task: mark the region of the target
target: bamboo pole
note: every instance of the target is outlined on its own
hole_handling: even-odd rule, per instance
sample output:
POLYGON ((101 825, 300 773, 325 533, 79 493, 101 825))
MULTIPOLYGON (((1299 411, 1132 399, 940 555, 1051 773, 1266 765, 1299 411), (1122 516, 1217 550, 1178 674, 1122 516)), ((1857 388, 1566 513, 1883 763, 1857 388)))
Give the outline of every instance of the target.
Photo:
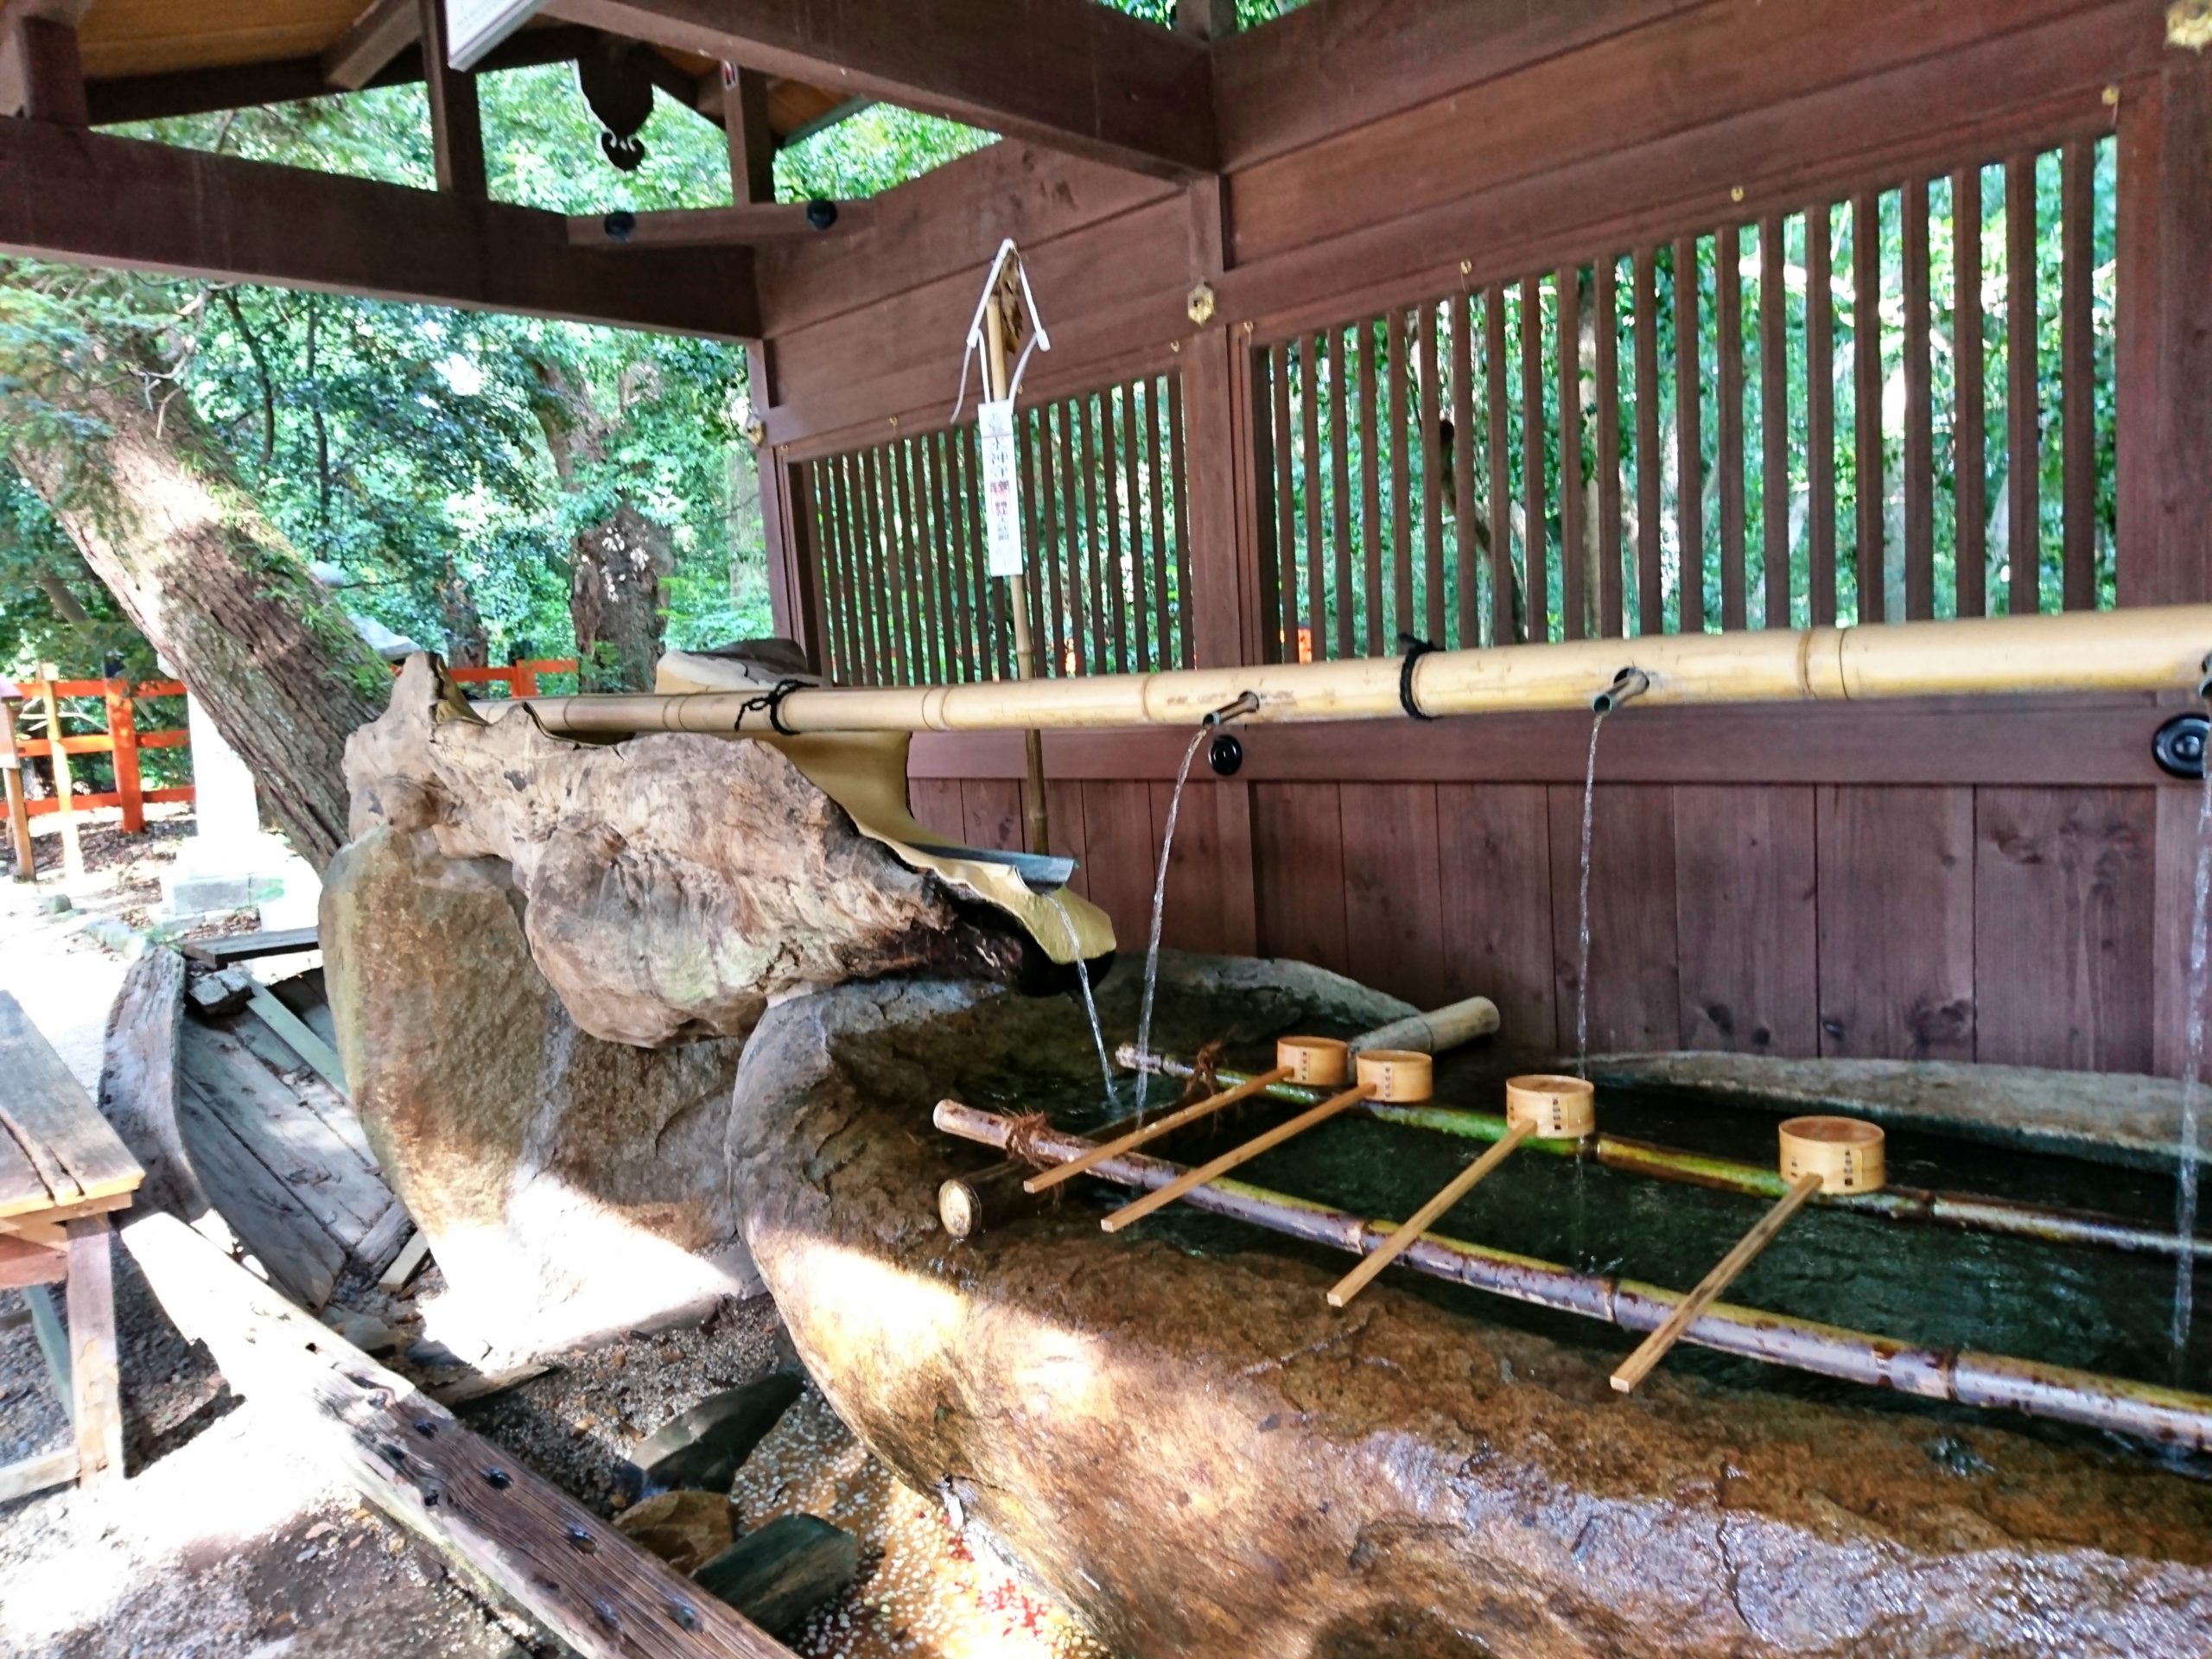
MULTIPOLYGON (((1004 401, 1008 396, 1009 378, 1007 311, 1017 301, 1020 289, 1018 267, 1010 263, 1001 270, 998 290, 986 308, 986 369, 993 402, 1004 401)), ((1050 853, 1049 823, 1040 732, 1033 724, 1025 731, 1027 797, 1028 852, 1041 855, 1050 853)), ((1011 614, 1015 668, 1018 679, 1027 682, 1036 678, 1035 649, 1032 634, 1027 575, 1021 572, 1006 577, 1008 606, 1011 614)))
MULTIPOLYGON (((1206 715, 1249 693, 1257 703, 1249 722, 1293 722, 1402 716, 1402 679, 1419 709, 1433 716, 1507 710, 1585 709, 1630 666, 1649 682, 1638 702, 1653 707, 2069 691, 2196 691, 2212 640, 2212 606, 2195 605, 1920 622, 1876 628, 1744 631, 1435 652, 1407 664, 1390 658, 925 687, 798 689, 780 702, 781 721, 792 731, 1067 729, 1198 725, 1206 715)), ((771 717, 742 692, 538 698, 530 705, 550 732, 607 737, 652 731, 767 732, 771 717)))
MULTIPOLYGON (((1682 1340, 1711 1350, 1920 1397, 2065 1421, 2189 1450, 2212 1451, 2212 1396, 2033 1361, 1967 1351, 1940 1351, 1869 1333, 1714 1301, 1691 1324, 1682 1340)), ((1679 1300, 1673 1293, 1639 1281, 1583 1273, 1560 1265, 1431 1233, 1414 1240, 1401 1258, 1407 1267, 1436 1278, 1644 1332, 1662 1325, 1679 1300)), ((1236 1218, 1301 1241, 1361 1254, 1387 1225, 1287 1194, 1225 1179, 1194 1188, 1185 1197, 1195 1207, 1236 1218)), ((937 1108, 935 1123, 942 1132, 1003 1149, 1019 1135, 1038 1155, 1065 1160, 1090 1148, 1090 1141, 1050 1128, 1030 1130, 1007 1117, 946 1100, 937 1108)), ((1139 1190, 1157 1190, 1179 1179, 1182 1166, 1138 1153, 1093 1166, 1095 1177, 1139 1190)))
POLYGON ((1666 1320, 1611 1375, 1610 1383, 1616 1392, 1631 1392, 1726 1287, 1760 1254, 1808 1199, 1821 1188, 1821 1178, 1815 1173, 1802 1176, 1687 1296, 1681 1298, 1666 1320))
MULTIPOLYGON (((1175 1179, 1101 1218, 1101 1228, 1109 1234, 1116 1232, 1267 1151, 1368 1098, 1375 1091, 1373 1084, 1363 1082, 1222 1154, 1205 1165, 1179 1174, 1175 1179)), ((1094 1165, 1092 1173, 1102 1173, 1103 1165, 1094 1165)))
MULTIPOLYGON (((1990 1196, 1891 1185, 1877 1193, 1818 1195, 1818 1205, 1890 1220, 2139 1254, 2173 1255, 2180 1247, 2175 1233, 2096 1211, 2018 1203, 1990 1196)), ((1590 1159, 1606 1167, 1652 1179, 1775 1200, 1789 1185, 1770 1168, 1601 1133, 1586 1141, 1533 1138, 1527 1148, 1547 1155, 1590 1159)), ((1430 1106, 1400 1106, 1375 1101, 1361 1106, 1362 1114, 1408 1127, 1492 1142, 1503 1137, 1511 1125, 1501 1116, 1430 1106)), ((1312 1089, 1285 1082, 1266 1087, 1264 1096, 1292 1103, 1311 1103, 1320 1096, 1312 1089)), ((1187 1077, 1193 1068, 1179 1058, 1154 1054, 1150 1067, 1169 1077, 1187 1077)), ((2201 1261, 2212 1261, 2212 1236, 2190 1240, 2190 1251, 2201 1261)), ((1231 1084, 1245 1080, 1245 1073, 1222 1068, 1211 1075, 1231 1084)), ((1124 1067, 1135 1067, 1133 1048, 1124 1045, 1116 1056, 1124 1067)))
POLYGON ((1349 1047, 1354 1054, 1372 1048, 1391 1048, 1439 1054, 1499 1030, 1499 1013, 1491 999, 1477 995, 1439 1008, 1407 1016, 1352 1039, 1349 1047))
POLYGON ((1465 1195, 1490 1174, 1534 1132, 1533 1122, 1524 1120, 1516 1122, 1504 1138, 1493 1144, 1481 1157, 1442 1189, 1327 1293, 1326 1300, 1332 1307, 1342 1308, 1465 1195))
POLYGON ((1171 1132, 1262 1092, 1269 1085, 1289 1079, 1294 1073, 1291 1066, 1277 1066, 1112 1141, 1103 1142, 1075 1160, 1046 1169, 1024 1181, 1025 1191, 1034 1195, 1049 1190, 1084 1172, 1102 1160, 1133 1150, 1171 1132))

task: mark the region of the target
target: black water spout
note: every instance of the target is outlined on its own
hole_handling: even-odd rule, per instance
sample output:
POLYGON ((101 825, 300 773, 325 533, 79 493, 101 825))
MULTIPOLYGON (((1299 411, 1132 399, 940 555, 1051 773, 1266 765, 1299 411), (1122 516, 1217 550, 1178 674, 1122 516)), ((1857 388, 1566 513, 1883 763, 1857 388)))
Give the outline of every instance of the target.
POLYGON ((1600 715, 1608 714, 1651 689, 1649 677, 1639 669, 1630 666, 1620 669, 1609 686, 1592 697, 1591 706, 1592 712, 1600 715))

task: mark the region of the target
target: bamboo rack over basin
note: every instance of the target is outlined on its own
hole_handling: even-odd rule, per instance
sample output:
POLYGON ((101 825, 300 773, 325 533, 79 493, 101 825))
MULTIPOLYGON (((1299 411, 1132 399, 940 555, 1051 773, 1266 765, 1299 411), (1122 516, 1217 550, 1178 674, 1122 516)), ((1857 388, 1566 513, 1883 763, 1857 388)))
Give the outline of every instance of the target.
MULTIPOLYGON (((2065 1244, 2084 1245, 2132 1253, 2174 1255, 2180 1242, 2175 1233, 2100 1212, 2019 1203, 1996 1197, 1891 1185, 1876 1193, 1816 1195, 1815 1205, 1882 1217, 2065 1244)), ((1663 1180, 1770 1199, 1779 1199, 1789 1185, 1772 1168, 1600 1133, 1582 1141, 1531 1138, 1522 1149, 1570 1158, 1586 1157, 1607 1167, 1663 1180)), ((1511 1128, 1506 1117, 1447 1107, 1397 1106, 1370 1101, 1355 1109, 1365 1116, 1487 1142, 1501 1140, 1511 1128)), ((1124 1069, 1155 1070, 1166 1076, 1187 1078, 1194 1069, 1186 1059, 1156 1054, 1141 1069, 1133 1046, 1123 1045, 1116 1057, 1124 1069)), ((1305 1104, 1321 1099, 1326 1092, 1286 1082, 1263 1086, 1258 1093, 1286 1103, 1305 1104)), ((1219 1067, 1207 1076, 1224 1089, 1248 1082, 1245 1073, 1219 1067)), ((2199 1261, 2212 1261, 2212 1237, 2197 1237, 2189 1246, 2199 1261)))
MULTIPOLYGON (((1682 1340, 1730 1354, 1921 1397, 2066 1421, 2192 1450, 2212 1450, 2212 1396, 2018 1358, 1918 1346, 1870 1333, 1715 1301, 1704 1308, 1682 1340)), ((1434 1277, 1644 1333, 1662 1326, 1681 1299, 1676 1293, 1636 1281, 1604 1276, 1430 1233, 1411 1243, 1399 1263, 1434 1277)), ((1300 1240, 1363 1255, 1392 1230, 1389 1224, 1226 1179, 1191 1190, 1184 1202, 1300 1240)), ((946 1100, 937 1108, 935 1125, 945 1133, 1002 1150, 1018 1137, 1034 1156, 1064 1161, 1091 1149, 1084 1138, 946 1100)), ((1142 1192, 1168 1186, 1187 1173, 1182 1166, 1140 1154, 1101 1161, 1090 1174, 1142 1192)))
POLYGON ((1191 727, 1246 695, 1257 703, 1244 720, 1265 723, 1367 719, 1402 715, 1402 678, 1426 715, 1586 708, 1627 667, 1649 680, 1638 705, 1685 705, 2080 691, 2196 691, 2212 645, 2212 604, 1838 628, 1736 632, 1436 652, 1420 656, 1408 671, 1398 658, 882 689, 797 686, 777 702, 743 691, 533 698, 529 705, 549 732, 607 738, 653 731, 768 734, 778 719, 785 732, 1112 728, 1156 725, 1191 727))

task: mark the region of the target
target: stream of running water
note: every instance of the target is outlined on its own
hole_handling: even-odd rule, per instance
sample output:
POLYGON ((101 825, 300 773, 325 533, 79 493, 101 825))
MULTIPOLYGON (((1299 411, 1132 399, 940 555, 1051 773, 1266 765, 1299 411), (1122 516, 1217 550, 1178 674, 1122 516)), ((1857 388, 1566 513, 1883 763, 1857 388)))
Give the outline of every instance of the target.
POLYGON ((2212 897, 2212 754, 2208 754, 2199 805, 2187 988, 2186 1056, 2181 1116, 2175 1226, 2180 1246, 2177 1257, 2171 1323, 2172 1363, 2176 1383, 2182 1382, 2193 1316, 2195 1254, 2189 1243, 2196 1236, 2199 1192, 2198 1147, 2205 1041, 2208 959, 2208 899, 2212 897))
MULTIPOLYGON (((1111 1112, 1117 1097, 1113 1071, 1103 1041, 1103 1028, 1077 931, 1065 902, 1065 887, 1053 889, 1049 895, 1070 945, 1082 997, 1100 1067, 1104 1103, 1111 1112)), ((1143 1089, 1144 1076, 1139 1073, 1139 1088, 1143 1089)))
POLYGON ((1590 898, 1595 772, 1599 737, 1607 711, 1601 709, 1593 715, 1587 759, 1580 828, 1580 855, 1576 1037, 1576 1076, 1586 1077, 1591 943, 1591 918, 1590 898))
POLYGON ((1165 891, 1173 846, 1186 781, 1198 749, 1213 733, 1211 726, 1202 726, 1186 749, 1171 798, 1154 889, 1147 950, 1136 1042, 1141 1090, 1150 1055, 1149 1043, 1163 923, 1165 891))

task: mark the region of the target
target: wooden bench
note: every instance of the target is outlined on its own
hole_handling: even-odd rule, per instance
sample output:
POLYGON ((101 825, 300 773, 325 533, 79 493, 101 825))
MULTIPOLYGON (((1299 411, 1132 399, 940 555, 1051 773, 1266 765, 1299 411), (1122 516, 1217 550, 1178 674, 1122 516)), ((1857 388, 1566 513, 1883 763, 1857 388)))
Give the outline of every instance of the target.
POLYGON ((0 1467, 0 1502, 75 1479, 86 1484, 122 1475, 123 1451, 111 1270, 111 1213, 128 1207, 145 1173, 11 995, 0 991, 0 1288, 23 1288, 30 1300, 35 1332, 73 1422, 74 1446, 62 1452, 0 1467), (67 1335, 48 1286, 66 1287, 67 1335))

